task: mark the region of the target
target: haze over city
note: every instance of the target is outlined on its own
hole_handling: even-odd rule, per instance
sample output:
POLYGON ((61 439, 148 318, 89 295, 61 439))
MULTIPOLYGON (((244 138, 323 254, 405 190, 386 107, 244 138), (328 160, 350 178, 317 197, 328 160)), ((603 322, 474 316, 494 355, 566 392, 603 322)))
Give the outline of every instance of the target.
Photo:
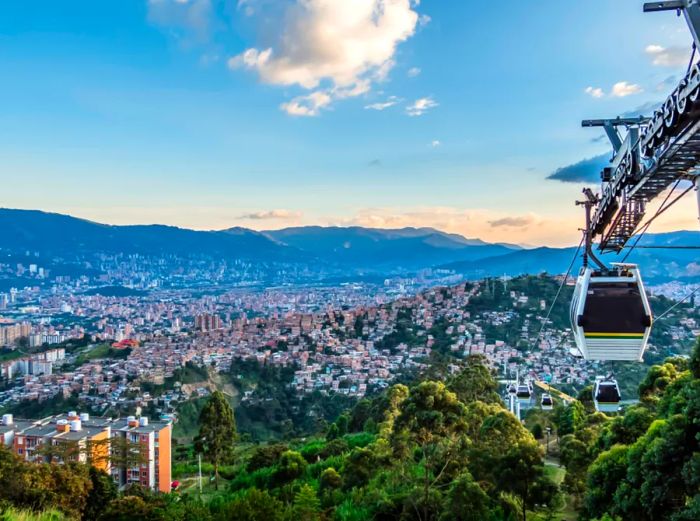
MULTIPOLYGON (((428 226, 486 240, 560 246, 576 244, 583 215, 573 204, 584 182, 594 185, 611 148, 599 130, 579 128, 580 119, 651 111, 686 70, 691 41, 683 20, 669 14, 645 16, 636 1, 451 2, 395 0, 377 12, 371 0, 349 2, 238 0, 150 0, 146 2, 98 1, 7 3, 0 18, 0 63, 4 71, 0 94, 4 102, 0 130, 1 206, 54 211, 110 224, 161 223, 196 229, 224 229, 235 225, 264 230, 308 224, 381 227, 428 226), (615 52, 609 52, 611 41, 599 36, 614 28, 615 52)), ((692 200, 678 204, 656 222, 656 232, 694 227, 692 200)))

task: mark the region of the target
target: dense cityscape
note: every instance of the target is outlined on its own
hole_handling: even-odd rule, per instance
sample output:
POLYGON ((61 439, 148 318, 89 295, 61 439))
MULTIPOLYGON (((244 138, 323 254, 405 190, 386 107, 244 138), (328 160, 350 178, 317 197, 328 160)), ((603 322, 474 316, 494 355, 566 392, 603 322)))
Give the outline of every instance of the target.
MULTIPOLYGON (((435 348, 458 359, 474 354, 484 355, 491 366, 505 376, 517 373, 524 377, 580 389, 604 369, 577 356, 567 323, 550 321, 539 331, 551 302, 542 286, 523 284, 522 278, 506 277, 448 286, 416 278, 388 278, 380 284, 349 283, 334 287, 292 286, 267 289, 236 288, 218 293, 215 288, 143 290, 150 285, 140 268, 122 275, 132 281, 141 275, 140 290, 114 285, 114 277, 54 277, 37 264, 15 267, 15 273, 28 273, 50 284, 0 292, 0 373, 5 383, 0 394, 0 406, 15 406, 21 402, 76 397, 94 412, 130 414, 151 404, 163 417, 177 420, 177 404, 207 393, 215 387, 181 386, 157 397, 141 389, 140 384, 162 385, 188 364, 228 374, 234 361, 241 360, 294 369, 293 388, 298 395, 317 391, 359 398, 387 387, 398 377, 424 370, 435 348), (498 292, 504 297, 485 307, 472 304, 498 292)), ((698 332, 696 307, 700 300, 696 295, 664 332, 663 354, 686 353, 698 332)), ((698 286, 673 282, 650 288, 651 293, 680 301, 698 286)), ((252 388, 239 397, 243 403, 255 398, 252 388)), ((443 273, 441 278, 453 281, 459 276, 443 273)), ((554 286, 562 277, 549 279, 554 286)))

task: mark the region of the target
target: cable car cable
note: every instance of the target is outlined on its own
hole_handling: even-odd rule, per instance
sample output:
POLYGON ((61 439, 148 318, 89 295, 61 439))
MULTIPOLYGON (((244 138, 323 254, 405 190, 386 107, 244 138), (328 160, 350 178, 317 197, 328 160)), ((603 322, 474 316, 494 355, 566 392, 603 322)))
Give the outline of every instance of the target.
POLYGON ((674 304, 658 316, 655 320, 657 321, 662 320, 665 315, 671 311, 676 307, 684 302, 689 298, 699 291, 700 291, 700 286, 698 286, 698 287, 687 295, 682 299, 674 304))
POLYGON ((585 237, 585 233, 584 233, 571 261, 569 266, 565 274, 549 309, 543 321, 540 329, 535 341, 535 347, 540 339, 541 335, 554 307, 559 296, 563 288, 577 258, 583 244, 585 237))
MULTIPOLYGON (((700 249, 700 246, 680 245, 645 245, 641 246, 636 246, 635 249, 676 249, 695 250, 700 249)), ((630 246, 626 246, 623 248, 628 249, 633 248, 630 246)))
POLYGON ((693 188, 693 185, 690 186, 665 206, 664 206, 670 197, 680 181, 679 179, 664 200, 664 201, 657 211, 640 229, 641 231, 632 247, 626 253, 621 262, 625 262, 648 229, 652 222, 677 202, 693 188))
POLYGON ((673 192, 677 187, 680 181, 678 179, 673 187, 668 193, 662 203, 657 210, 657 212, 644 224, 638 229, 642 232, 638 234, 635 241, 629 250, 623 258, 621 262, 625 262, 634 249, 638 244, 641 239, 648 229, 651 223, 657 217, 662 213, 662 210, 673 192))

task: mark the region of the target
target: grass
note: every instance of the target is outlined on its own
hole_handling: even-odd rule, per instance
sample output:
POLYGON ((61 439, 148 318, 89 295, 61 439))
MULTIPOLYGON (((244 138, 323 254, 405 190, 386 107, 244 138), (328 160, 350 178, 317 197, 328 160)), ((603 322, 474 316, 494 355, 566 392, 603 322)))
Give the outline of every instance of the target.
POLYGON ((35 512, 23 510, 18 510, 14 508, 9 508, 4 510, 0 514, 0 521, 67 521, 68 519, 65 515, 56 510, 49 510, 42 512, 35 512))
POLYGON ((14 350, 8 350, 2 349, 4 350, 0 350, 0 362, 4 362, 13 360, 27 355, 18 349, 14 350))
POLYGON ((131 348, 121 349, 114 349, 108 344, 100 344, 80 354, 76 359, 76 365, 80 365, 89 361, 97 359, 126 359, 131 352, 131 348))
POLYGON ((563 482, 566 472, 564 468, 552 465, 545 465, 544 470, 546 475, 550 480, 559 485, 563 482))

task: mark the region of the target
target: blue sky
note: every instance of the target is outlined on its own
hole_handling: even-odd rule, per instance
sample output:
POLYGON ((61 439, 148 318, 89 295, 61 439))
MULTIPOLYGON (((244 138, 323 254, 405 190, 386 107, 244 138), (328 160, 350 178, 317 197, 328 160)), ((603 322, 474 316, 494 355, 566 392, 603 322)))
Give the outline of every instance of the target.
MULTIPOLYGON (((559 245, 576 242, 581 216, 573 204, 583 185, 546 179, 558 169, 607 152, 608 146, 595 130, 579 128, 581 118, 614 116, 664 99, 682 75, 690 55, 690 37, 683 20, 670 13, 643 14, 640 0, 521 1, 383 0, 167 0, 35 1, 7 0, 0 9, 0 100, 0 206, 57 211, 108 223, 163 223, 200 229, 218 229, 238 225, 261 229, 303 224, 384 226, 430 226, 485 239, 559 245)), ((695 213, 689 203, 661 222, 657 230, 695 226, 695 213)))

